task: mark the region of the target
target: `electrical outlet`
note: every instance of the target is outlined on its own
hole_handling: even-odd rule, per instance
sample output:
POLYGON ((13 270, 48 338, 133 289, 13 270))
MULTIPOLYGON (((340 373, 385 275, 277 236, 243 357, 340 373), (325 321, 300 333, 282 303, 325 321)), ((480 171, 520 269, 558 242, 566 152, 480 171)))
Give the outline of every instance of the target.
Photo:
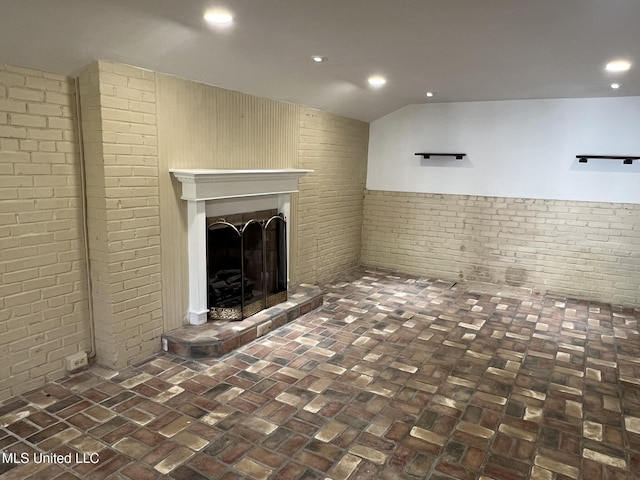
POLYGON ((88 358, 86 352, 79 352, 65 357, 65 365, 67 371, 72 372, 80 369, 88 365, 88 358))

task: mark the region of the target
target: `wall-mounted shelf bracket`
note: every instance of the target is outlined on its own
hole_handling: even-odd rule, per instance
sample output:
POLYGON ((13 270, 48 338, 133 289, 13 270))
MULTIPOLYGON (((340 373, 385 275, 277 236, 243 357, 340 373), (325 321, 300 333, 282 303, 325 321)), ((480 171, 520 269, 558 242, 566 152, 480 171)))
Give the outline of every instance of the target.
POLYGON ((437 156, 454 157, 459 160, 463 158, 467 154, 463 153, 415 153, 416 156, 422 156, 424 159, 428 159, 432 156, 437 156))
POLYGON ((603 159, 618 160, 622 160, 624 165, 625 164, 629 165, 632 164, 634 160, 639 160, 640 158, 639 156, 614 156, 592 155, 575 155, 579 159, 579 163, 587 163, 589 159, 603 159))

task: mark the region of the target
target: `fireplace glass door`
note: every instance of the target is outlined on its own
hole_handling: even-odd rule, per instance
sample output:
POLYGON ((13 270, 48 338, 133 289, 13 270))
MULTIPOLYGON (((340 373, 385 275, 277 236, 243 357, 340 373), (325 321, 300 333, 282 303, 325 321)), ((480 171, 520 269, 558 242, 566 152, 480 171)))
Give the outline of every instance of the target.
POLYGON ((210 314, 214 318, 234 320, 242 318, 243 289, 251 290, 252 286, 242 272, 242 249, 241 232, 234 225, 224 221, 220 221, 209 226, 207 243, 209 248, 207 262, 208 284, 208 299, 210 314), (212 245, 216 247, 212 253, 211 249, 212 245))
POLYGON ((253 213, 257 216, 246 221, 242 216, 234 218, 208 221, 207 245, 208 306, 211 320, 240 320, 256 313, 265 308, 286 301, 287 297, 286 234, 285 219, 269 211, 253 213))
POLYGON ((274 216, 265 223, 265 244, 266 282, 267 308, 287 300, 287 274, 286 251, 286 225, 284 219, 279 216, 274 216))
POLYGON ((264 238, 262 225, 256 220, 251 220, 244 225, 242 230, 243 268, 243 274, 248 280, 245 289, 244 301, 242 307, 242 318, 253 315, 264 308, 264 298, 265 294, 264 279, 264 238))

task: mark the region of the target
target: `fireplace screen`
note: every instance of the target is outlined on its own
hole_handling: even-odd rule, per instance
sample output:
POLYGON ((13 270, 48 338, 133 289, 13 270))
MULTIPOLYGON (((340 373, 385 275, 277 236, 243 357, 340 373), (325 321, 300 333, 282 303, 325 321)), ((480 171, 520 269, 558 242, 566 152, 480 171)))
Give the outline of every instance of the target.
POLYGON ((230 218, 209 220, 207 235, 208 306, 211 320, 240 320, 271 306, 286 301, 287 297, 286 234, 285 219, 274 211, 252 212, 253 218, 246 220, 247 215, 235 215, 230 218))

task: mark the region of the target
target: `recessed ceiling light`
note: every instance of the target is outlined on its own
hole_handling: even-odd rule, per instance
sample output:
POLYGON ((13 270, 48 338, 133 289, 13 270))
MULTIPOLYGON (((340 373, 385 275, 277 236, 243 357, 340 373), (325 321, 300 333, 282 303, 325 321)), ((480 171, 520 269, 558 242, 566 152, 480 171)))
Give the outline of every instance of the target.
POLYGON ((428 97, 432 97, 434 96, 434 92, 426 92, 426 96, 428 97))
POLYGON ((234 19, 231 13, 227 11, 216 9, 212 10, 209 10, 204 14, 204 18, 208 23, 219 26, 226 26, 232 24, 234 19))
POLYGON ((326 61, 327 61, 327 57, 322 56, 318 55, 315 55, 311 57, 314 62, 318 63, 322 63, 326 61))
POLYGON ((619 89, 622 85, 619 83, 612 83, 611 85, 610 83, 610 88, 615 89, 619 89))
POLYGON ((623 72, 629 70, 631 66, 630 62, 629 62, 625 60, 617 60, 609 62, 606 66, 605 69, 610 72, 623 72))
POLYGON ((368 82, 372 87, 382 87, 385 83, 386 85, 386 79, 382 76, 378 75, 374 75, 374 76, 369 77, 368 82))

